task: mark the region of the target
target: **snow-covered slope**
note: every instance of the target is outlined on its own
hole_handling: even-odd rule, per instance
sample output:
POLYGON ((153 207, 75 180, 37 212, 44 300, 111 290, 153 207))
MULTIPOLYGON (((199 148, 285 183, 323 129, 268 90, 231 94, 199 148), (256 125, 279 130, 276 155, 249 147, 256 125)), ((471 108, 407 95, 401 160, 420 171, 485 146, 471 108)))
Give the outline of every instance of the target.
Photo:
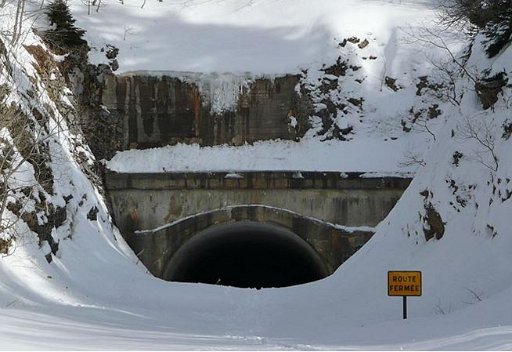
MULTIPOLYGON (((429 131, 441 128, 444 116, 431 120, 425 117, 430 108, 436 111, 428 86, 436 84, 440 77, 430 77, 420 97, 417 93, 421 78, 431 75, 434 67, 449 58, 448 51, 424 40, 439 40, 435 36, 440 29, 436 24, 436 1, 323 1, 259 0, 138 2, 101 1, 99 8, 88 9, 80 0, 71 2, 78 26, 87 30, 86 37, 91 44, 90 60, 96 63, 113 63, 106 56, 113 46, 119 49, 117 73, 142 72, 146 74, 184 76, 176 71, 191 71, 236 74, 222 75, 222 84, 232 88, 216 105, 233 109, 243 77, 301 72, 303 87, 312 92, 316 113, 311 119, 312 128, 300 143, 277 142, 232 148, 217 147, 200 149, 195 146, 179 145, 174 148, 119 153, 108 167, 117 171, 212 170, 240 168, 248 170, 277 169, 332 170, 411 173, 418 167, 409 159, 420 159, 432 139, 429 131), (324 132, 320 116, 327 108, 323 102, 327 99, 341 107, 333 115, 334 126, 324 132), (353 143, 317 143, 327 138, 332 138, 333 128, 352 129, 353 143), (327 68, 338 63, 347 64, 346 72, 338 81, 327 68), (409 122, 418 114, 422 114, 417 123, 409 122), (337 81, 337 85, 326 92, 326 87, 337 81), (133 163, 134 158, 146 162, 133 163)), ((463 45, 461 33, 444 32, 443 43, 455 54, 463 45)), ((199 88, 210 85, 198 81, 199 88)), ((201 91, 209 96, 214 93, 201 91)))
POLYGON ((133 0, 96 2, 100 6, 89 10, 82 1, 70 1, 78 26, 87 29, 86 37, 93 47, 91 58, 93 62, 104 62, 106 45, 113 45, 119 49, 119 72, 139 70, 165 70, 204 72, 245 72, 277 74, 297 72, 302 68, 337 60, 336 46, 346 35, 360 37, 377 38, 382 51, 387 51, 388 70, 400 70, 412 62, 400 52, 397 42, 401 36, 398 29, 401 25, 419 26, 424 22, 431 24, 435 18, 435 0, 386 1, 350 0, 337 1, 327 0, 312 1, 306 0, 231 0, 209 1, 197 0, 187 1, 179 0, 153 1, 133 0))
MULTIPOLYGON (((331 276, 321 281, 295 287, 259 291, 207 285, 170 283, 153 278, 138 263, 110 221, 98 189, 84 171, 92 160, 87 147, 77 143, 81 138, 64 127, 49 136, 50 164, 54 177, 54 194, 50 194, 35 182, 34 187, 47 198, 46 204, 65 205, 64 197, 73 194, 66 207, 67 219, 50 235, 61 242, 50 264, 44 257, 50 252, 45 244, 40 248, 37 237, 20 221, 14 251, 0 259, 0 334, 3 348, 58 349, 81 348, 92 349, 233 349, 512 349, 512 288, 510 218, 512 211, 512 159, 510 151, 510 105, 512 94, 510 87, 505 87, 494 108, 483 112, 468 76, 455 77, 456 96, 464 95, 457 106, 446 99, 440 103, 443 113, 427 153, 419 162, 415 179, 395 208, 379 226, 375 237, 331 276), (401 320, 401 299, 386 296, 386 271, 396 269, 423 270, 423 297, 409 299, 409 320, 401 320), (76 161, 76 147, 87 156, 83 165, 76 161), (98 210, 95 220, 87 216, 95 206, 98 210), (435 236, 427 241, 424 233, 435 236)), ((265 25, 270 27, 277 16, 287 25, 287 17, 277 15, 286 9, 302 8, 320 18, 335 18, 335 10, 352 25, 362 21, 358 13, 381 13, 383 18, 372 25, 382 29, 405 11, 416 19, 427 13, 422 2, 347 1, 341 10, 337 1, 325 1, 325 8, 303 1, 248 1, 230 17, 225 14, 234 9, 234 1, 199 1, 173 2, 189 22, 183 29, 203 28, 200 21, 235 26, 238 12, 247 18, 269 18, 265 25)), ((23 46, 9 49, 11 70, 1 67, 0 82, 15 88, 6 99, 19 103, 27 115, 32 116, 34 107, 50 117, 48 126, 65 123, 48 91, 52 82, 43 79, 34 67, 36 61, 23 46), (36 92, 38 99, 31 99, 29 90, 36 92)), ((512 48, 508 49, 492 60, 486 59, 477 39, 468 62, 469 72, 479 76, 484 69, 512 74, 512 48)), ((110 31, 123 35, 123 24, 135 26, 135 22, 122 22, 116 27, 107 27, 97 19, 96 26, 107 36, 110 31)), ((388 92, 388 98, 396 94, 409 94, 417 89, 414 84, 408 91, 388 92)), ((42 45, 34 36, 28 35, 24 44, 42 45)), ((163 21, 164 12, 152 12, 155 21, 163 21)), ((295 65, 311 62, 306 53, 295 65)), ((260 56, 249 68, 255 70, 262 60, 260 56)), ((101 11, 119 5, 105 2, 101 11)), ((145 5, 148 9, 167 3, 158 3, 145 5)), ((80 20, 94 22, 92 15, 80 20)), ((150 15, 141 26, 152 23, 150 15)), ((376 114, 390 106, 377 107, 376 114)), ((58 95, 56 100, 66 101, 66 97, 58 95)), ((366 34, 361 26, 359 36, 366 34)), ((222 69, 212 64, 213 71, 222 69)), ((306 26, 306 33, 314 32, 306 26)))

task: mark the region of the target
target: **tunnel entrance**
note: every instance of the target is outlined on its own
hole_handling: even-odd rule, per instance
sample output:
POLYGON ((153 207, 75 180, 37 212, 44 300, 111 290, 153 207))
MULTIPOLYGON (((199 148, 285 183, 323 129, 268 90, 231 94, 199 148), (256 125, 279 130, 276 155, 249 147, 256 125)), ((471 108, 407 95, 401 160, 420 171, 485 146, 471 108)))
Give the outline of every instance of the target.
POLYGON ((184 244, 176 253, 170 261, 164 273, 164 279, 171 281, 203 283, 224 285, 245 288, 257 288, 284 287, 306 283, 324 278, 329 274, 322 260, 314 249, 308 243, 292 232, 272 224, 253 222, 239 222, 213 226, 198 234, 184 244))

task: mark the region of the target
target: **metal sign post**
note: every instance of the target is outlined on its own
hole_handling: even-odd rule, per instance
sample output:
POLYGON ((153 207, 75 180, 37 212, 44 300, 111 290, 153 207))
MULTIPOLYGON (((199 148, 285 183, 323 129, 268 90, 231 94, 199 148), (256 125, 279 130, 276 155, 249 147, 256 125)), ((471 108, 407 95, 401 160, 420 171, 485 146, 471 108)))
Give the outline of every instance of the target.
POLYGON ((407 296, 422 296, 422 278, 421 271, 388 271, 388 296, 403 296, 403 319, 407 319, 407 296))
POLYGON ((403 296, 403 319, 407 319, 407 296, 403 296))

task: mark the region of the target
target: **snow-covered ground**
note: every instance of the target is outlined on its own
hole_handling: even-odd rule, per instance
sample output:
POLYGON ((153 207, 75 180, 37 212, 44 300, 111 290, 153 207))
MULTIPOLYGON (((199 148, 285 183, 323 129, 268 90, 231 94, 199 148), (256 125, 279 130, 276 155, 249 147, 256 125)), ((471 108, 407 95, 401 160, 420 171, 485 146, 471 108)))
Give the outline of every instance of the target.
MULTIPOLYGON (((459 78, 456 90, 465 93, 460 105, 446 108, 435 131, 436 140, 425 144, 427 151, 412 183, 392 212, 377 228, 377 234, 331 276, 318 282, 287 288, 254 290, 215 286, 164 282, 147 273, 112 224, 101 195, 74 159, 77 137, 64 127, 51 137, 52 169, 56 177, 55 195, 46 195, 48 204, 64 205, 63 197, 73 193, 67 207, 67 220, 51 234, 60 246, 51 263, 47 263, 48 243, 40 245, 36 236, 20 221, 14 248, 0 259, 0 334, 3 349, 380 349, 512 349, 512 239, 510 231, 512 208, 512 178, 511 139, 505 138, 503 126, 510 122, 511 89, 506 87, 494 110, 481 111, 468 78, 459 78), (387 297, 386 276, 388 270, 422 270, 424 284, 422 297, 409 298, 409 320, 401 320, 401 298, 387 297), (428 204, 436 209, 446 224, 443 238, 426 241, 423 231, 428 204), (493 153, 474 137, 491 135, 493 153), (86 215, 92 207, 98 207, 97 220, 89 220, 86 215), (493 163, 492 153, 498 157, 498 166, 493 163), (472 136, 468 128, 473 126, 477 134, 472 136), (456 163, 453 156, 456 151, 461 155, 456 163)), ((127 2, 104 2, 99 12, 86 15, 82 2, 72 2, 78 21, 98 48, 107 41, 119 46, 121 71, 140 69, 283 72, 305 65, 319 65, 324 55, 327 62, 335 60, 336 40, 348 35, 375 36, 379 55, 396 77, 406 82, 403 74, 411 75, 414 69, 429 69, 428 60, 419 54, 412 63, 411 48, 391 39, 396 27, 410 21, 433 19, 432 3, 424 1, 333 0, 173 1, 155 2, 127 2)), ((402 135, 396 140, 385 141, 382 129, 375 137, 381 144, 372 151, 369 131, 340 148, 338 141, 321 145, 312 138, 298 144, 290 142, 261 143, 227 152, 223 146, 195 154, 199 147, 180 145, 159 162, 151 150, 132 153, 114 167, 121 168, 139 158, 147 159, 146 168, 198 169, 202 162, 209 169, 229 168, 234 164, 221 164, 229 153, 244 170, 256 167, 245 159, 247 155, 265 157, 265 152, 276 154, 260 163, 271 168, 396 172, 409 143, 423 140, 402 135), (363 152, 368 159, 356 157, 363 152)), ((48 82, 28 78, 40 77, 31 65, 34 61, 23 46, 12 49, 12 73, 0 66, 0 82, 18 88, 7 97, 29 112, 34 106, 55 116, 50 123, 64 122, 45 90, 48 82), (36 90, 39 100, 28 99, 28 89, 36 90)), ((490 61, 485 58, 477 41, 468 67, 512 73, 512 48, 490 61)), ((395 93, 385 93, 374 101, 390 102, 376 107, 373 117, 391 117, 397 109, 390 97, 395 93)), ((38 44, 37 38, 28 33, 24 44, 38 44)), ((365 72, 373 72, 370 63, 365 72)), ((86 147, 81 151, 91 157, 86 147)))
POLYGON ((231 147, 227 145, 201 148, 197 145, 190 145, 182 144, 160 148, 119 152, 108 162, 109 169, 119 172, 211 171, 238 171, 271 170, 288 171, 292 170, 313 171, 368 172, 386 174, 407 174, 414 173, 418 166, 408 164, 406 159, 407 151, 417 150, 417 144, 424 145, 414 139, 410 139, 408 144, 402 141, 382 140, 368 138, 364 139, 360 138, 353 142, 329 141, 322 142, 317 139, 303 140, 301 142, 285 141, 257 142, 252 145, 246 145, 238 147, 231 147))
POLYGON ((77 20, 76 26, 87 29, 86 37, 94 49, 91 53, 91 61, 96 62, 105 61, 105 52, 100 51, 107 43, 120 49, 119 73, 143 69, 203 72, 244 72, 277 74, 297 72, 315 62, 319 64, 333 61, 337 58, 336 45, 346 36, 377 38, 383 50, 387 50, 388 67, 399 69, 410 62, 406 57, 399 57, 395 41, 401 36, 397 31, 400 25, 415 27, 427 23, 432 24, 435 18, 435 0, 402 0, 398 1, 376 0, 345 0, 341 1, 323 0, 314 1, 304 0, 222 0, 218 1, 184 0, 146 1, 142 0, 102 1, 98 11, 92 7, 90 12, 81 0, 70 1, 77 20))

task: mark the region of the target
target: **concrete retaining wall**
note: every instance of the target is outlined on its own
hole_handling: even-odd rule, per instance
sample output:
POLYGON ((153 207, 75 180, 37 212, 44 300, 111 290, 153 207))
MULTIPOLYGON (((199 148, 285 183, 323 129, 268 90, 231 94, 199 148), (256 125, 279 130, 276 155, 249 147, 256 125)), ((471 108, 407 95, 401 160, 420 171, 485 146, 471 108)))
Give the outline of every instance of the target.
POLYGON ((116 224, 122 232, 128 233, 134 230, 151 229, 190 215, 234 205, 264 205, 293 211, 302 215, 337 224, 348 226, 375 226, 387 215, 408 185, 411 180, 403 178, 365 178, 356 173, 347 176, 334 172, 302 172, 299 179, 295 172, 243 172, 236 178, 225 172, 211 173, 120 174, 111 172, 106 175, 106 187, 108 191, 116 224), (131 218, 136 214, 138 221, 135 229, 131 218))
MULTIPOLYGON (((165 75, 157 76, 134 74, 121 76, 109 75, 105 76, 102 98, 102 104, 107 107, 113 118, 122 121, 124 133, 122 144, 124 149, 154 147, 182 142, 189 143, 193 142, 208 146, 223 144, 240 145, 246 142, 275 139, 279 138, 292 140, 302 136, 306 131, 308 117, 311 113, 311 105, 307 99, 300 98, 294 89, 299 81, 297 74, 274 78, 236 79, 234 84, 239 81, 238 86, 232 87, 222 87, 215 90, 202 87, 192 81, 165 75), (223 93, 223 89, 239 91, 232 106, 225 109, 212 109, 218 94, 233 94, 233 92, 223 93), (297 125, 290 124, 292 115, 296 119, 297 125)), ((200 79, 215 81, 215 77, 204 77, 200 79)))

